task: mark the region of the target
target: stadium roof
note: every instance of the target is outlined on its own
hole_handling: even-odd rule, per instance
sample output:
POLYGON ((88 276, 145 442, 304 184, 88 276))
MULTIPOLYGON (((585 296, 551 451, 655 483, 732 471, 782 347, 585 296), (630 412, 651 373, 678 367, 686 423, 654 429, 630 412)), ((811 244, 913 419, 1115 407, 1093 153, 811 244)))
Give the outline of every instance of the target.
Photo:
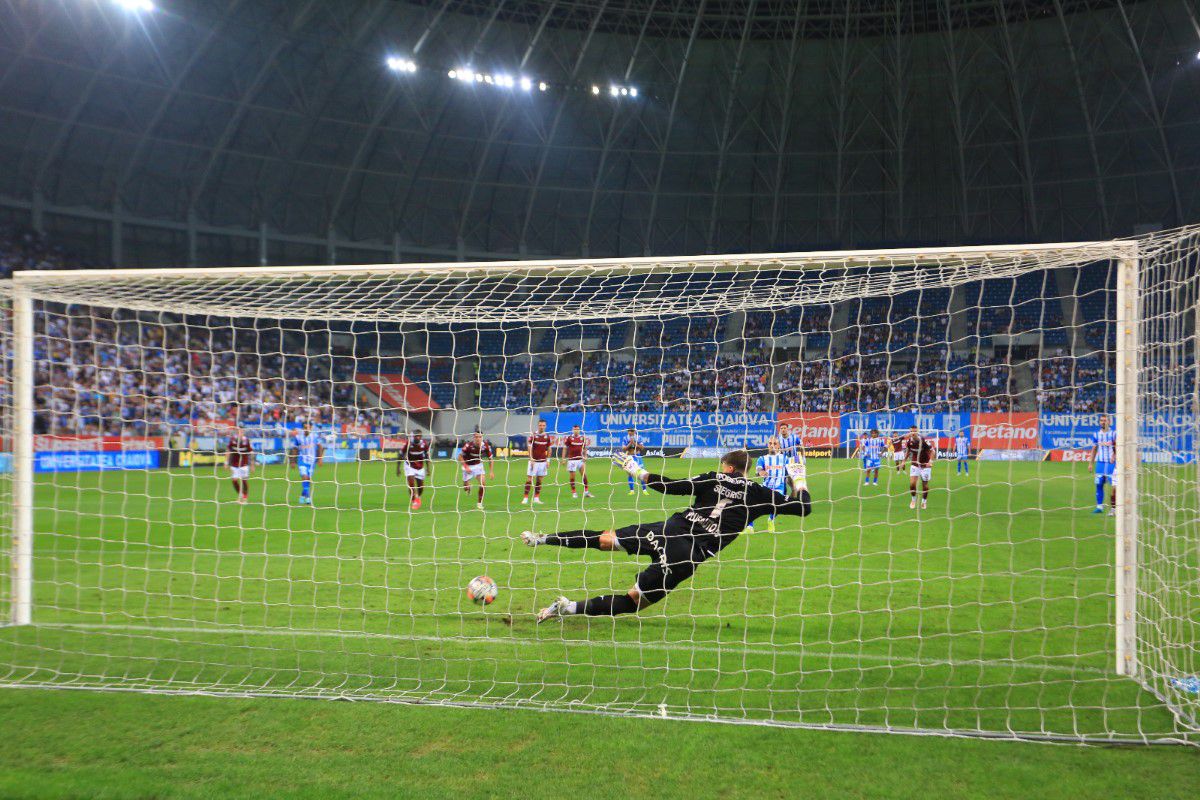
MULTIPOLYGON (((489 0, 451 0, 447 8, 456 13, 485 17, 496 14, 497 19, 527 25, 543 24, 555 29, 588 30, 594 25, 602 32, 670 38, 688 38, 698 22, 698 39, 739 39, 744 35, 755 40, 815 39, 923 33, 1015 23, 1114 7, 1118 0, 904 0, 697 0, 524 0, 500 3, 489 0)), ((420 4, 435 7, 443 5, 436 0, 414 0, 420 4)))
POLYGON ((0 4, 0 208, 49 230, 70 248, 129 266, 355 263, 754 252, 906 245, 1107 239, 1200 219, 1200 11, 1179 0, 797 0, 505 0, 159 0, 156 12, 130 13, 105 0, 0 4))

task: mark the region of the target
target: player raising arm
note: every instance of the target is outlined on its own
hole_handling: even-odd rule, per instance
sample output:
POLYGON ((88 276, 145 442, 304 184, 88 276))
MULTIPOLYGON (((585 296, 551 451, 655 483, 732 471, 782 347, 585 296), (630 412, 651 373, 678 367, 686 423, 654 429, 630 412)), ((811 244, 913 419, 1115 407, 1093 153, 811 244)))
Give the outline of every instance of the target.
POLYGON ((462 469, 463 484, 464 492, 470 492, 470 482, 473 478, 478 480, 478 491, 477 508, 482 510, 484 506, 483 502, 486 485, 482 460, 486 458, 488 462, 488 477, 494 477, 494 450, 489 442, 485 441, 481 432, 475 431, 471 440, 463 444, 460 450, 459 459, 462 469))
POLYGON ((293 437, 292 448, 292 454, 301 477, 301 495, 298 503, 312 505, 312 478, 316 468, 321 462, 323 451, 318 434, 314 432, 310 421, 305 420, 300 431, 293 437))
POLYGON ((422 437, 419 430, 413 429, 408 436, 401 454, 401 459, 397 466, 397 475, 403 474, 406 478, 407 485, 409 489, 411 509, 416 511, 421 508, 423 491, 427 476, 426 463, 430 472, 432 471, 432 462, 430 458, 430 442, 422 437))
POLYGON ((910 509, 917 508, 917 484, 920 479, 922 486, 922 496, 920 500, 920 508, 925 509, 927 505, 932 465, 937 453, 936 441, 921 434, 915 424, 904 439, 905 458, 910 464, 910 509))
POLYGON ((894 436, 889 439, 889 452, 891 452, 893 461, 897 472, 901 472, 906 458, 906 448, 905 444, 907 436, 900 434, 894 436))
POLYGON ((242 428, 238 427, 231 433, 227 449, 227 464, 229 468, 233 485, 238 494, 238 503, 245 504, 248 499, 248 478, 253 469, 254 459, 254 452, 252 442, 242 428))
MULTIPOLYGON (((641 442, 635 429, 631 427, 627 429, 627 439, 622 448, 622 453, 629 456, 637 466, 644 467, 644 455, 647 449, 641 442)), ((628 478, 628 494, 634 494, 637 482, 631 473, 628 478)), ((647 484, 643 480, 640 485, 643 492, 648 492, 647 484)))
POLYGON ((553 442, 551 435, 547 431, 547 424, 545 420, 538 420, 537 429, 529 438, 529 460, 522 504, 529 504, 531 487, 533 491, 533 503, 538 504, 542 503, 540 496, 543 480, 548 471, 548 462, 553 442))
POLYGON ((593 496, 589 489, 588 478, 586 472, 586 465, 588 438, 582 434, 580 425, 574 425, 570 434, 563 439, 562 446, 568 474, 572 499, 577 497, 576 486, 576 472, 581 477, 583 490, 583 496, 589 498, 593 496))
POLYGON ((526 530, 520 537, 530 547, 545 545, 625 552, 630 555, 649 555, 653 562, 638 575, 633 586, 624 594, 601 595, 581 602, 560 597, 536 615, 539 623, 551 618, 577 614, 600 617, 636 612, 665 598, 669 592, 688 579, 703 562, 714 557, 727 546, 756 518, 770 513, 806 516, 811 512, 811 498, 806 487, 803 464, 789 464, 787 469, 792 491, 788 498, 746 478, 750 455, 743 449, 725 454, 717 470, 688 479, 670 479, 646 472, 626 453, 614 458, 621 468, 656 491, 670 495, 694 497, 692 506, 662 522, 632 525, 614 530, 573 530, 543 536, 526 530))

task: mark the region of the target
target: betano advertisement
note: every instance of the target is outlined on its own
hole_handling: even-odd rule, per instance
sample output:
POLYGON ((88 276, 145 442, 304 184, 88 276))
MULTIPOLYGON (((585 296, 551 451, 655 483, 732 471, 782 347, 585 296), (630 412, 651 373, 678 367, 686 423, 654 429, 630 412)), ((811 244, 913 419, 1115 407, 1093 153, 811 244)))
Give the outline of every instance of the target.
MULTIPOLYGON (((609 452, 625 443, 627 428, 635 428, 644 444, 652 451, 707 448, 715 452, 740 447, 764 450, 768 439, 784 421, 802 436, 808 456, 827 457, 851 452, 860 436, 875 427, 887 436, 905 432, 913 425, 946 447, 949 437, 965 431, 970 438, 972 452, 992 458, 1045 458, 1052 461, 1087 460, 1101 415, 1097 413, 926 413, 902 412, 832 413, 697 413, 662 411, 658 412, 551 412, 541 414, 554 434, 566 434, 577 423, 591 439, 596 452, 609 452)), ((68 436, 34 436, 36 472, 153 469, 170 465, 172 459, 166 457, 167 444, 162 437, 68 436)), ((1143 462, 1184 464, 1195 462, 1193 415, 1143 415, 1140 426, 1140 446, 1143 462)), ((399 439, 347 430, 340 435, 329 432, 324 440, 326 462, 348 462, 395 448, 399 439)), ((220 465, 226 460, 215 438, 210 441, 192 441, 195 451, 179 451, 172 455, 180 466, 220 465)), ((274 436, 253 438, 260 462, 280 462, 291 438, 274 436)), ((0 457, 0 472, 5 471, 11 461, 0 457)))
POLYGON ((1030 412, 979 412, 971 415, 970 436, 973 448, 977 450, 1035 450, 1040 449, 1038 414, 1030 412))

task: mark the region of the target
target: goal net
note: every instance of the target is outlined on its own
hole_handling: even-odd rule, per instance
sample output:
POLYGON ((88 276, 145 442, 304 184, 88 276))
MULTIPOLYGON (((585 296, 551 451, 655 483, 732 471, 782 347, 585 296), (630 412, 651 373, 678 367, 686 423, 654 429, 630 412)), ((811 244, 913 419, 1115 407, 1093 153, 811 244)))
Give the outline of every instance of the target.
POLYGON ((1199 228, 1100 243, 684 258, 390 266, 21 273, 5 291, 0 521, 9 533, 0 552, 0 685, 250 696, 297 696, 532 708, 809 727, 1087 741, 1200 742, 1200 504, 1195 435, 1199 228), (692 499, 643 490, 608 460, 637 437, 649 471, 680 478, 714 470, 722 452, 747 447, 754 466, 786 425, 798 438, 814 509, 808 517, 762 518, 657 604, 623 616, 570 615, 538 625, 533 614, 556 599, 626 593, 649 560, 619 552, 522 545, 521 531, 603 530, 664 521, 692 499), (431 445, 418 507, 409 476, 404 448, 417 434, 431 445), (914 427, 937 454, 928 472, 891 452, 914 427), (465 488, 459 448, 478 433, 495 451, 465 488), (529 480, 531 436, 542 421, 554 440, 544 478, 529 480), (585 471, 569 470, 560 444, 576 427, 586 439, 585 471), (239 430, 254 448, 244 485, 228 468, 239 430), (464 590, 480 574, 498 584, 495 603, 476 606, 464 590), (307 447, 319 455, 310 482, 301 472, 307 447))

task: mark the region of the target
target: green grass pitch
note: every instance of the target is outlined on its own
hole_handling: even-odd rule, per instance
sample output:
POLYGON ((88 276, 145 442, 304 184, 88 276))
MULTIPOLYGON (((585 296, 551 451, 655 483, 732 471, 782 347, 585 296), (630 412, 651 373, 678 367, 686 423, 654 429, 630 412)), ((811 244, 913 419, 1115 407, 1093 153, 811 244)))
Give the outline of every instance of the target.
MULTIPOLYGON (((524 461, 500 462, 483 511, 459 488, 457 466, 439 462, 423 510, 412 514, 394 465, 368 462, 321 467, 313 508, 300 507, 295 472, 270 466, 252 478, 252 503, 238 506, 222 471, 206 469, 66 474, 39 478, 36 489, 35 626, 0 630, 0 682, 30 686, 118 687, 249 695, 269 694, 496 705, 803 725, 1136 736, 1173 730, 1173 720, 1154 698, 1112 673, 1112 519, 1090 514, 1094 491, 1085 465, 975 462, 969 479, 938 463, 928 510, 908 509, 907 476, 884 470, 880 487, 864 487, 852 461, 810 461, 815 513, 741 538, 667 600, 637 617, 533 623, 533 611, 560 593, 576 598, 628 588, 644 561, 617 554, 522 547, 515 537, 523 529, 603 528, 662 518, 686 502, 652 493, 628 495, 624 481, 600 460, 591 462, 594 500, 570 499, 563 472, 553 469, 539 506, 520 506, 524 461), (468 602, 462 588, 477 573, 490 574, 502 588, 497 602, 484 610, 468 602)), ((0 738, 0 795, 77 794, 205 794, 263 787, 273 793, 415 794, 475 791, 486 775, 494 793, 555 797, 571 791, 628 796, 628 785, 666 796, 702 796, 718 785, 747 796, 790 793, 819 781, 850 796, 913 796, 933 789, 986 794, 989 779, 1050 790, 1040 770, 1056 771, 1064 797, 1106 787, 1180 797, 1199 775, 1193 749, 1140 750, 1048 747, 561 714, 245 699, 175 698, 19 689, 0 693, 0 713, 26 735, 0 738), (663 737, 705 768, 677 770, 661 758, 663 737), (556 774, 533 787, 512 759, 544 765, 556 774), (581 758, 588 742, 617 757, 581 758), (1013 763, 987 779, 996 756, 1013 763), (573 766, 555 769, 549 755, 557 752, 573 766), (865 755, 881 768, 863 776, 865 755)), ((648 467, 681 476, 711 468, 711 462, 649 461, 648 467)))

